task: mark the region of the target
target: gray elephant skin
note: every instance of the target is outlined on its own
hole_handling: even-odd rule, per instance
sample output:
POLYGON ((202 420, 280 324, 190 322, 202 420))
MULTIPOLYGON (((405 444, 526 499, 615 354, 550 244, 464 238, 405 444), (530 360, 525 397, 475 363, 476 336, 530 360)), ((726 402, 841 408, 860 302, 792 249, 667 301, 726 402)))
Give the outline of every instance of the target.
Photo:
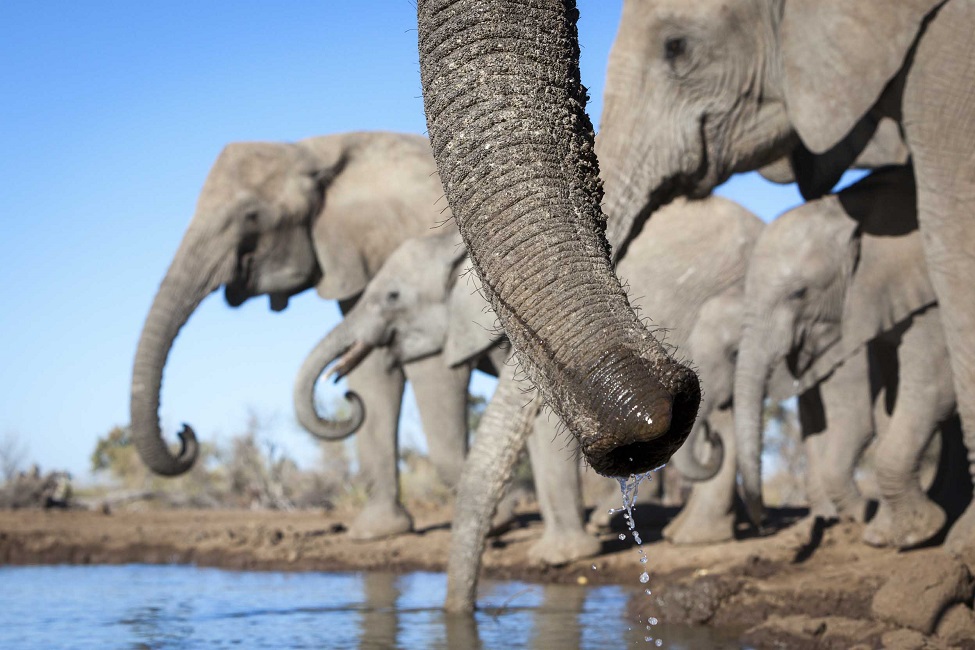
MULTIPOLYGON (((272 310, 283 310, 292 295, 313 287, 322 298, 338 300, 346 312, 391 252, 405 239, 422 234, 449 217, 427 139, 418 136, 378 132, 358 132, 312 138, 294 143, 246 142, 229 144, 219 155, 203 186, 194 215, 153 302, 140 337, 133 370, 130 407, 133 436, 142 460, 155 472, 172 476, 189 470, 197 454, 197 440, 191 428, 184 425, 181 450, 175 456, 161 435, 158 412, 163 369, 176 335, 205 296, 223 286, 227 302, 234 307, 252 297, 268 294, 272 310)), ((349 419, 339 422, 315 421, 319 434, 332 439, 348 435, 361 424, 357 440, 361 472, 368 484, 369 502, 349 529, 353 536, 371 538, 410 530, 412 519, 399 502, 397 473, 396 434, 404 382, 403 371, 383 352, 367 360, 349 379, 349 387, 373 405, 367 416, 354 410, 349 419)), ((456 416, 440 407, 441 395, 454 394, 465 399, 468 380, 464 369, 448 368, 437 356, 412 367, 408 377, 413 381, 430 446, 447 481, 456 481, 466 450, 466 437, 456 438, 457 425, 451 416, 466 422, 466 412, 456 416)))
MULTIPOLYGON (((934 293, 926 271, 914 205, 914 179, 909 167, 879 170, 845 191, 808 203, 782 215, 766 228, 755 247, 746 278, 746 312, 735 377, 736 430, 742 461, 740 467, 746 486, 760 481, 760 466, 751 461, 761 458, 761 408, 766 379, 774 366, 785 360, 795 379, 812 480, 823 492, 812 495, 814 513, 827 516, 838 514, 863 521, 865 504, 853 480, 856 463, 876 429, 880 438, 874 458, 881 506, 863 533, 868 544, 910 547, 929 540, 943 529, 945 514, 922 490, 919 475, 921 457, 937 428, 954 414, 955 397, 951 380, 945 371, 948 356, 934 293), (889 421, 878 426, 873 419, 874 402, 882 392, 891 407, 889 421)), ((760 495, 745 494, 754 519, 760 519, 760 495)))
MULTIPOLYGON (((599 147, 610 243, 618 246, 629 240, 652 210, 678 194, 702 195, 735 172, 759 168, 791 153, 801 188, 809 198, 821 195, 867 144, 882 116, 893 119, 902 131, 917 172, 918 216, 927 265, 939 303, 968 449, 975 449, 975 304, 969 279, 975 276, 975 197, 972 152, 975 148, 974 60, 975 4, 969 0, 835 3, 812 0, 627 0, 609 64, 599 147)), ((591 125, 584 114, 585 92, 579 81, 575 6, 557 0, 535 3, 495 0, 473 7, 471 0, 424 0, 418 4, 421 75, 431 141, 449 201, 490 299, 531 377, 577 436, 594 467, 606 473, 627 473, 666 459, 690 428, 697 400, 693 379, 664 358, 631 317, 607 263, 591 125), (575 340, 596 327, 614 332, 604 344, 579 348, 575 340), (613 450, 636 444, 643 462, 628 467, 613 450)), ((972 506, 953 529, 949 544, 965 546, 975 537, 975 510, 972 506)))

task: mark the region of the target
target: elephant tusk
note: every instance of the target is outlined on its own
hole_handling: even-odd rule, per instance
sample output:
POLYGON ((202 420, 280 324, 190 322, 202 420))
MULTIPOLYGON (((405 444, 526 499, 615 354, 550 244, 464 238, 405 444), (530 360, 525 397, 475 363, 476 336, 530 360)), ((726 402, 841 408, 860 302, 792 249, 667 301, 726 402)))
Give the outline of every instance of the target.
POLYGON ((373 346, 367 343, 357 340, 340 358, 338 362, 324 374, 326 380, 334 376, 334 380, 337 381, 353 370, 372 350, 373 346))

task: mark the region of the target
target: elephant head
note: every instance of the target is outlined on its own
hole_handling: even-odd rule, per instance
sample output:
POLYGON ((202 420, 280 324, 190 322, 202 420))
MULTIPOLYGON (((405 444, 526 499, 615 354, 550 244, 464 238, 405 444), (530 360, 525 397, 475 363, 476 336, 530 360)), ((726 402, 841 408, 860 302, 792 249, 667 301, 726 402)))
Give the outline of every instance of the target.
POLYGON ((940 3, 936 0, 881 1, 823 3, 816 0, 657 0, 625 0, 620 28, 610 55, 598 149, 605 187, 610 243, 625 245, 654 208, 679 194, 702 195, 735 173, 759 168, 790 155, 801 190, 807 198, 823 195, 858 157, 865 154, 864 164, 875 165, 878 152, 886 163, 903 162, 903 150, 865 151, 877 131, 882 115, 880 98, 888 84, 898 72, 927 14, 940 3))
POLYGON ((312 218, 322 209, 324 192, 330 178, 341 168, 342 160, 324 161, 301 144, 237 143, 228 145, 219 155, 204 184, 194 216, 155 297, 141 333, 135 358, 131 389, 131 426, 136 447, 144 462, 156 473, 172 476, 189 470, 198 451, 194 431, 184 424, 181 451, 174 456, 161 435, 158 412, 163 369, 176 334, 205 297, 222 286, 228 303, 236 307, 252 296, 268 294, 271 308, 276 311, 286 308, 289 297, 314 285, 322 277, 310 236, 312 218))
MULTIPOLYGON (((458 233, 450 224, 444 232, 407 240, 393 252, 370 282, 355 305, 338 325, 321 340, 305 359, 297 375, 294 392, 294 403, 298 421, 315 436, 332 440, 354 433, 355 427, 339 429, 331 422, 322 419, 315 407, 314 389, 318 379, 329 365, 338 360, 325 376, 338 379, 350 372, 376 347, 389 347, 398 363, 405 364, 447 350, 446 362, 451 365, 471 360, 501 337, 499 333, 473 323, 483 319, 486 302, 459 277, 465 272, 466 253, 458 233)), ((361 400, 353 393, 348 393, 357 412, 362 412, 361 400)))
POLYGON ((591 124, 585 112, 586 92, 580 82, 574 3, 560 0, 527 3, 519 1, 421 0, 418 5, 420 67, 429 134, 445 191, 485 293, 516 351, 522 368, 579 441, 584 455, 595 471, 613 476, 647 471, 665 463, 687 436, 696 414, 700 391, 695 374, 668 354, 636 316, 611 265, 600 206, 601 194, 591 124))
POLYGON ((752 519, 758 523, 761 516, 761 406, 775 368, 785 361, 794 379, 791 393, 800 395, 869 341, 935 301, 935 296, 926 273, 916 219, 913 175, 908 167, 880 170, 841 193, 810 202, 788 212, 769 224, 756 244, 747 273, 745 287, 746 311, 735 374, 734 395, 739 466, 744 494, 752 519))

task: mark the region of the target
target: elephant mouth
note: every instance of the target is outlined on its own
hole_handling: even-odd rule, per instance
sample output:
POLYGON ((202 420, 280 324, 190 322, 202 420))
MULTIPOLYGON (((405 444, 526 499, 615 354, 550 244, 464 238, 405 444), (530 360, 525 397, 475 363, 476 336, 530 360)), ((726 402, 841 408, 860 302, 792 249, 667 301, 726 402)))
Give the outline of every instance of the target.
POLYGON ((353 370, 365 359, 372 350, 374 346, 358 339, 342 353, 335 364, 324 375, 324 379, 332 378, 336 382, 353 370))

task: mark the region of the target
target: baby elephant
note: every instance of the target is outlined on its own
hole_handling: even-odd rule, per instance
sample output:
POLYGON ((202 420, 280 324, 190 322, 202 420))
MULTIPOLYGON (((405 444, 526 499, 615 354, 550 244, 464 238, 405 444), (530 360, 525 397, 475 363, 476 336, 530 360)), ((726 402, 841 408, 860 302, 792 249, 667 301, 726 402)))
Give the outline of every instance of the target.
POLYGON ((840 193, 810 202, 782 215, 767 227, 756 244, 746 277, 746 312, 735 376, 736 433, 743 493, 751 518, 758 524, 762 515, 760 474, 762 401, 772 369, 784 360, 795 380, 810 467, 813 510, 863 519, 865 505, 852 478, 857 460, 875 430, 872 405, 882 392, 892 408, 886 430, 881 431, 875 462, 881 500, 880 509, 865 531, 864 540, 873 545, 909 547, 930 539, 944 527, 945 514, 922 490, 919 478, 920 459, 938 425, 953 414, 955 402, 947 350, 933 290, 928 279, 916 221, 914 179, 909 167, 882 169, 840 193))

